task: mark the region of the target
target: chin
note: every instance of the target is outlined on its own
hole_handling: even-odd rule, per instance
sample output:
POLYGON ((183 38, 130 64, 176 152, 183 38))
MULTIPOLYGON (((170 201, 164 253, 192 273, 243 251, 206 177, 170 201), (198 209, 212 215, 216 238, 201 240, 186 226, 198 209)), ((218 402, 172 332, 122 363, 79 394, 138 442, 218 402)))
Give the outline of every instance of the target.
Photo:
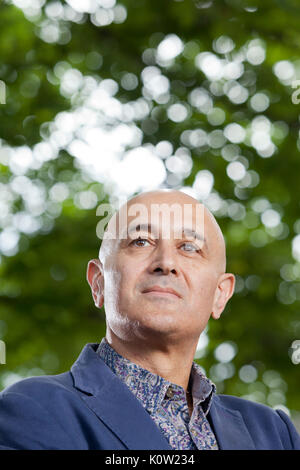
POLYGON ((160 310, 160 312, 153 312, 150 314, 145 315, 141 318, 137 319, 135 323, 135 327, 140 333, 148 335, 150 333, 154 335, 158 335, 177 334, 182 332, 182 322, 179 317, 175 318, 174 313, 167 313, 163 314, 160 310))

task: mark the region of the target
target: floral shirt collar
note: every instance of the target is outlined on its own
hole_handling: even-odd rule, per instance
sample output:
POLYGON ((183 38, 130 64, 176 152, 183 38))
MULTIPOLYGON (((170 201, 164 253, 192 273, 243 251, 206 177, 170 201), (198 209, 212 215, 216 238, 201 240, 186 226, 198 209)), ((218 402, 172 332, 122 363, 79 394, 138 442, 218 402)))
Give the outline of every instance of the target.
MULTIPOLYGON (((109 368, 127 385, 130 390, 140 401, 149 413, 155 413, 165 399, 169 397, 175 400, 186 400, 186 396, 183 387, 170 382, 159 375, 154 374, 120 355, 110 346, 104 337, 98 347, 97 352, 109 368)), ((216 391, 216 387, 203 373, 200 366, 194 362, 192 364, 190 379, 190 388, 195 406, 201 405, 203 411, 206 416, 209 411, 213 395, 216 391)))

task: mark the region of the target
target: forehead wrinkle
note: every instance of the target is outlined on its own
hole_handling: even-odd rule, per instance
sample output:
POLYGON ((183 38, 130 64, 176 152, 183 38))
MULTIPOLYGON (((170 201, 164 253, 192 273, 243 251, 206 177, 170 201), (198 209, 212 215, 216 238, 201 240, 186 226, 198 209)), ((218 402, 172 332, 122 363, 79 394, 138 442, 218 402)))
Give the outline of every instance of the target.
MULTIPOLYGON (((171 213, 174 217, 176 214, 176 206, 180 205, 184 215, 184 205, 189 204, 194 206, 198 205, 205 206, 198 201, 185 193, 173 190, 169 192, 161 191, 151 191, 144 193, 138 195, 129 200, 127 206, 129 211, 131 204, 144 204, 147 209, 147 217, 149 213, 147 206, 152 205, 164 206, 166 205, 171 207, 171 213), (175 215, 172 209, 175 205, 175 215), (173 200, 170 201, 170 196, 173 196, 173 200), (174 199, 175 194, 177 196, 175 200, 174 199)), ((140 230, 151 231, 157 235, 161 226, 160 220, 158 226, 147 219, 147 223, 145 223, 140 219, 134 228, 131 227, 126 233, 128 234, 132 231, 135 231, 138 226, 144 227, 140 230), (146 224, 147 225, 152 227, 145 228, 146 224)), ((195 238, 203 241, 204 237, 198 234, 196 230, 192 230, 184 226, 181 221, 179 228, 176 224, 175 229, 176 233, 179 229, 181 234, 185 233, 188 234, 195 233, 194 239, 195 238)), ((136 214, 134 215, 127 216, 127 222, 130 226, 130 222, 135 219, 136 214)), ((160 208, 158 214, 161 218, 163 224, 165 222, 160 208)), ((152 217, 152 207, 150 213, 152 217)), ((170 217, 169 222, 173 219, 170 217)), ((172 229, 172 224, 170 228, 172 229)), ((193 216, 194 214, 192 210, 193 216)), ((184 220, 185 222, 185 215, 184 220)))

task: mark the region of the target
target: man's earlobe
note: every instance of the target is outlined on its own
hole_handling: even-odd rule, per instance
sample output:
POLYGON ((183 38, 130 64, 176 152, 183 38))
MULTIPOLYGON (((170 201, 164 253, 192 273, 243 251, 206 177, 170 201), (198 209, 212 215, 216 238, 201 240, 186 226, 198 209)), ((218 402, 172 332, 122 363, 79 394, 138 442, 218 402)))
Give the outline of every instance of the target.
POLYGON ((214 310, 213 310, 211 314, 212 318, 215 320, 219 319, 221 315, 222 311, 214 310))
POLYGON ((93 293, 94 302, 95 306, 99 308, 101 308, 104 302, 104 298, 103 294, 99 293, 99 291, 94 293, 96 294, 94 295, 93 293))

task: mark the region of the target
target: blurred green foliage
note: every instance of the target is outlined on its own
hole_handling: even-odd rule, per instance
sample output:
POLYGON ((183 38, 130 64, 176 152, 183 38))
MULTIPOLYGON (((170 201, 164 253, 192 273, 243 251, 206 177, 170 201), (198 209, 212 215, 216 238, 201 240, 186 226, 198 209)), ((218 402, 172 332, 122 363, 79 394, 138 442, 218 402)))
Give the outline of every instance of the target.
MULTIPOLYGON (((16 378, 39 374, 55 374, 68 370, 86 342, 98 342, 105 333, 105 314, 94 307, 85 275, 88 260, 97 257, 100 242, 96 235, 97 216, 95 206, 89 208, 76 203, 76 193, 93 191, 98 202, 109 201, 110 185, 86 173, 72 154, 69 143, 80 134, 52 124, 60 113, 73 111, 84 105, 91 91, 83 83, 102 84, 106 78, 117 84, 113 98, 123 105, 143 102, 149 111, 123 120, 132 122, 141 132, 141 145, 170 141, 174 150, 184 148, 192 158, 191 170, 180 175, 164 160, 168 177, 165 187, 194 186, 200 171, 207 170, 214 180, 211 203, 227 242, 228 271, 237 275, 236 292, 219 321, 209 321, 209 343, 199 354, 199 362, 216 384, 219 392, 241 396, 274 406, 286 406, 295 418, 300 407, 299 386, 299 364, 292 360, 291 342, 300 339, 300 256, 292 252, 292 244, 300 229, 299 204, 299 104, 292 103, 293 81, 300 78, 299 33, 300 8, 297 1, 192 1, 124 0, 120 3, 110 0, 96 2, 4 1, 0 4, 0 78, 6 85, 6 105, 0 105, 0 230, 16 237, 16 226, 19 234, 17 248, 2 252, 0 267, 0 338, 5 341, 7 350, 6 364, 0 366, 2 388, 16 378), (24 171, 12 157, 17 150, 27 147, 36 153, 39 164, 28 164, 24 171), (52 156, 43 158, 43 148, 38 145, 49 140, 51 133, 59 130, 63 134, 52 156), (37 227, 22 231, 22 220, 15 216, 31 212, 37 227), (53 197, 53 187, 60 182, 67 191, 65 198, 53 197), (151 73, 165 78, 151 85, 151 73), (64 75, 69 70, 74 74, 64 86, 64 75), (81 85, 72 89, 74 78, 80 77, 81 85), (34 204, 37 198, 42 198, 40 210, 34 204), (26 200, 28 193, 33 194, 33 202, 26 200), (275 215, 281 220, 272 226, 275 215), (167 88, 159 94, 159 86, 167 88)), ((111 129, 123 122, 119 116, 107 115, 99 108, 99 127, 111 129)))

